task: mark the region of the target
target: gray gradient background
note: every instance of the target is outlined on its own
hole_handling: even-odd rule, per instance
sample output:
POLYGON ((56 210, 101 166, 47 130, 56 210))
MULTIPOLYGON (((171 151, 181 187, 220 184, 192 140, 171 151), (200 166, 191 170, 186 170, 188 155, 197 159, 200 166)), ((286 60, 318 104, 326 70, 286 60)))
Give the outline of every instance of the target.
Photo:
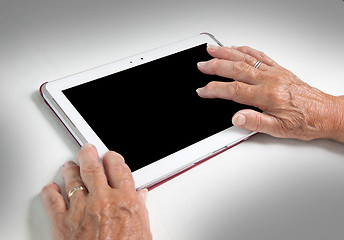
MULTIPOLYGON (((50 225, 38 194, 43 185, 52 181, 62 182, 59 168, 65 161, 74 159, 78 149, 77 145, 39 96, 38 89, 43 82, 49 81, 206 31, 211 32, 226 45, 249 45, 264 51, 282 65, 290 69, 305 81, 331 94, 338 95, 344 92, 344 69, 343 64, 344 44, 344 2, 340 0, 306 0, 282 1, 278 0, 244 1, 189 1, 155 1, 25 0, 0 0, 0 106, 1 110, 0 147, 1 156, 0 179, 0 239, 50 239, 50 225)), ((148 201, 152 230, 155 239, 222 239, 249 240, 326 239, 337 240, 344 238, 344 152, 343 145, 326 140, 307 142, 276 139, 263 135, 259 135, 150 192, 148 201)))

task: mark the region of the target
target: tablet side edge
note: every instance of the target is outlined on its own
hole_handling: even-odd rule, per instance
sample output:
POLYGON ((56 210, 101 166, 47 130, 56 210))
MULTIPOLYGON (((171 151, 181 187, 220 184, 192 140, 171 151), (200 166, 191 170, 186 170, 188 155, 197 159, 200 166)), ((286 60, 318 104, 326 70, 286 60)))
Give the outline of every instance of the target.
POLYGON ((68 117, 61 108, 51 95, 47 89, 47 84, 50 82, 45 82, 39 87, 40 94, 44 101, 61 122, 74 139, 79 145, 80 147, 87 142, 86 140, 68 117))
POLYGON ((171 173, 161 178, 151 182, 145 185, 141 186, 138 187, 137 190, 141 189, 146 188, 150 191, 161 185, 190 170, 193 168, 198 166, 205 162, 222 153, 236 146, 241 143, 258 134, 258 132, 251 132, 246 136, 234 142, 230 143, 223 147, 198 159, 191 163, 186 166, 182 167, 171 173))

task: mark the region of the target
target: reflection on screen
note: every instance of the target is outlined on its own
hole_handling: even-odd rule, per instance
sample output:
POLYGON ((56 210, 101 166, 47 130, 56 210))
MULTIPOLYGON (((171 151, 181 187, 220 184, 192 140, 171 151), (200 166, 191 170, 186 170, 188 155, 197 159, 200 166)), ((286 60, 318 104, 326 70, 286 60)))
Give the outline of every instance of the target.
POLYGON ((231 119, 235 112, 246 107, 228 100, 214 99, 201 99, 196 92, 196 88, 205 86, 209 81, 228 81, 228 79, 202 74, 197 68, 197 62, 211 59, 206 50, 206 44, 205 44, 117 73, 62 91, 77 110, 108 148, 122 154, 132 171, 136 170, 227 128, 231 126, 231 119))

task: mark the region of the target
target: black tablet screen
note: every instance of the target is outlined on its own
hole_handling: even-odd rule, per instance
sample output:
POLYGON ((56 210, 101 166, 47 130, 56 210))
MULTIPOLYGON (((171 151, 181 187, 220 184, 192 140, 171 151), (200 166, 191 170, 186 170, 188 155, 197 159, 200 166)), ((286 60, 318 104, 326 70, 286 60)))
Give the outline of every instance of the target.
POLYGON ((206 43, 199 46, 129 69, 62 91, 77 110, 108 148, 122 154, 132 171, 136 170, 227 128, 231 126, 231 118, 239 110, 245 106, 227 100, 215 99, 202 99, 196 94, 196 89, 204 86, 211 81, 229 81, 229 79, 203 74, 197 68, 197 62, 212 59, 206 51, 206 43))

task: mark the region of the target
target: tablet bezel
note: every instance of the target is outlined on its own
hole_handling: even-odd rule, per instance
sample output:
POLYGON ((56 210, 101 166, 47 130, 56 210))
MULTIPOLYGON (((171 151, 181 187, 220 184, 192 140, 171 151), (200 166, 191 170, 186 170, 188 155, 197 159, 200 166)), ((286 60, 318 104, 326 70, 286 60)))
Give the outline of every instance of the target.
MULTIPOLYGON (((44 99, 60 119, 75 139, 81 146, 88 142, 93 144, 97 147, 100 158, 109 150, 74 107, 62 92, 63 90, 95 80, 154 60, 197 46, 208 43, 222 46, 222 44, 218 41, 209 33, 203 33, 196 36, 164 46, 114 62, 46 83, 41 86, 41 93, 44 99)), ((189 146, 133 172, 134 181, 137 189, 150 187, 173 176, 218 153, 235 145, 256 133, 233 127, 231 127, 189 146)), ((133 141, 133 149, 135 149, 135 144, 140 144, 133 141)))

